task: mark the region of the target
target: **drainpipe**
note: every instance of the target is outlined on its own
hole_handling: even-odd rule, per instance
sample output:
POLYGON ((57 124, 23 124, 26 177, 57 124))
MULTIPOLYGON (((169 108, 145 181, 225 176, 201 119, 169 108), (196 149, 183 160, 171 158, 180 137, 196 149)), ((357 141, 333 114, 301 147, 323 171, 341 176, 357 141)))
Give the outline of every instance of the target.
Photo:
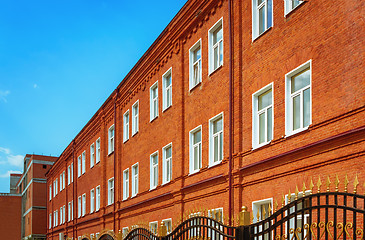
POLYGON ((117 174, 117 170, 116 166, 117 158, 117 136, 117 127, 116 121, 117 117, 116 110, 116 105, 118 97, 119 88, 116 88, 116 95, 114 105, 114 191, 113 196, 114 194, 113 212, 113 226, 114 234, 116 231, 116 227, 115 229, 116 223, 115 224, 116 208, 116 180, 120 180, 116 178, 117 174))
POLYGON ((233 0, 228 0, 228 6, 229 16, 228 20, 229 28, 229 171, 228 175, 229 179, 229 210, 228 208, 229 214, 229 225, 233 224, 232 223, 232 190, 232 156, 233 140, 233 136, 232 132, 233 128, 233 81, 232 79, 233 77, 232 70, 233 72, 232 65, 232 30, 231 25, 232 27, 231 20, 232 16, 231 9, 231 1, 233 0))

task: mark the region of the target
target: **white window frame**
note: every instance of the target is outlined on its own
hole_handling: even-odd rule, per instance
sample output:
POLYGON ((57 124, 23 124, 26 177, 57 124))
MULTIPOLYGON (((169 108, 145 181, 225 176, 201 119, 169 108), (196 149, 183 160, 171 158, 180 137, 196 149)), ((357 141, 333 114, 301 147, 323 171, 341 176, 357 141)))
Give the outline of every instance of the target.
POLYGON ((110 126, 108 130, 108 154, 110 154, 114 152, 115 142, 115 129, 114 124, 110 126))
POLYGON ((66 207, 64 204, 63 209, 63 223, 67 222, 66 221, 66 207))
POLYGON ((158 221, 152 221, 154 222, 149 222, 150 231, 155 234, 159 233, 158 232, 158 221))
POLYGON ((99 211, 100 207, 100 185, 98 185, 95 189, 95 212, 99 211))
POLYGON ((151 190, 155 189, 158 185, 158 161, 159 163, 158 156, 158 150, 150 155, 150 190, 151 190), (153 165, 153 157, 156 156, 157 156, 157 164, 153 165), (156 169, 156 178, 157 180, 155 185, 154 183, 154 179, 155 173, 154 169, 156 169))
MULTIPOLYGON (((217 208, 208 210, 208 217, 209 217, 216 220, 217 221, 223 223, 223 207, 219 207, 221 208, 217 208), (217 212, 219 214, 220 211, 220 215, 221 219, 218 219, 216 215, 217 212)), ((213 240, 222 239, 223 239, 223 237, 218 235, 215 231, 208 231, 207 236, 209 238, 213 240)), ((223 231, 223 226, 218 226, 211 221, 210 222, 210 226, 217 229, 221 231, 223 231)))
POLYGON ((52 227, 52 213, 49 213, 49 229, 53 228, 52 227))
POLYGON ((189 132, 189 174, 193 174, 194 173, 199 172, 202 166, 202 125, 199 125, 199 126, 195 128, 189 132), (198 162, 199 167, 198 169, 194 169, 196 159, 194 157, 194 151, 196 147, 200 147, 200 159, 198 159, 199 163, 198 162), (201 132, 201 138, 199 143, 194 144, 194 134, 199 131, 201 132))
POLYGON ((96 161, 95 165, 96 164, 100 162, 101 154, 101 141, 100 136, 96 141, 96 154, 95 163, 96 161))
MULTIPOLYGON (((260 219, 257 219, 257 213, 260 209, 262 205, 266 204, 270 204, 271 206, 271 213, 267 213, 269 218, 271 214, 272 216, 273 210, 273 198, 266 198, 268 199, 263 199, 255 201, 252 202, 252 210, 254 218, 253 219, 253 223, 256 223, 265 219, 262 218, 262 214, 260 214, 260 219)), ((261 240, 268 239, 268 236, 266 239, 265 235, 263 235, 256 237, 255 240, 261 240)), ((258 232, 263 231, 262 226, 263 225, 259 225, 258 228, 258 232)), ((265 229, 269 227, 267 226, 265 226, 265 229)), ((267 234, 271 234, 273 233, 269 233, 267 234)))
POLYGON ((223 66, 224 58, 224 41, 223 22, 223 17, 222 17, 209 29, 208 34, 208 39, 209 43, 208 47, 209 69, 209 75, 218 69, 222 66, 223 66), (216 30, 221 27, 222 29, 222 39, 217 43, 213 45, 213 35, 216 30), (220 49, 222 52, 222 60, 217 60, 220 62, 219 63, 215 69, 214 66, 214 50, 217 46, 218 48, 218 55, 220 51, 220 49), (221 49, 220 48, 220 42, 222 42, 222 49, 221 49))
POLYGON ((171 67, 163 74, 162 79, 162 86, 163 92, 162 90, 163 104, 163 111, 167 110, 168 108, 172 106, 172 85, 173 81, 172 74, 172 67, 171 67), (166 86, 166 81, 168 78, 169 75, 172 83, 168 86, 166 86), (168 92, 170 92, 169 98, 168 96, 168 92))
POLYGON ((128 199, 129 195, 129 168, 128 168, 123 171, 123 200, 124 200, 128 199))
POLYGON ((158 105, 158 81, 156 81, 150 88, 150 122, 151 122, 156 118, 157 118, 159 114, 158 105), (155 88, 156 90, 156 96, 157 97, 153 98, 152 93, 155 88), (156 103, 156 113, 154 110, 154 106, 156 103))
POLYGON ((132 165, 131 169, 132 173, 131 172, 132 178, 132 192, 131 197, 133 197, 137 195, 139 191, 139 164, 138 162, 133 165, 132 165), (137 173, 136 175, 134 169, 137 168, 137 173))
POLYGON ((162 223, 166 226, 167 234, 170 234, 172 230, 172 218, 167 218, 169 219, 164 219, 163 218, 162 223), (170 229, 166 224, 166 223, 170 222, 168 223, 170 223, 170 229))
POLYGON ((114 203, 114 177, 113 177, 109 179, 108 182, 108 205, 110 205, 114 203))
POLYGON ((86 194, 85 192, 82 196, 82 217, 85 216, 86 212, 86 194))
POLYGON ((62 187, 63 180, 62 182, 63 177, 63 173, 61 173, 60 176, 60 183, 59 181, 60 187, 60 193, 63 189, 63 185, 62 187))
POLYGON ((90 146, 90 168, 94 167, 95 163, 95 145, 93 142, 90 146))
POLYGON ((66 185, 65 184, 65 182, 66 172, 64 171, 63 170, 63 173, 62 184, 64 190, 66 185))
POLYGON ((200 38, 189 50, 189 89, 190 91, 202 82, 202 42, 200 38), (194 53, 199 47, 200 49, 200 59, 194 62, 194 53), (199 78, 195 83, 194 73, 194 69, 195 65, 198 65, 198 78, 199 78))
POLYGON ((299 7, 303 2, 304 4, 304 1, 300 0, 298 0, 298 5, 293 7, 293 3, 292 0, 284 0, 284 15, 285 17, 291 12, 295 9, 299 7))
POLYGON ((132 136, 134 136, 139 130, 139 100, 137 100, 132 106, 132 136))
POLYGON ((252 137, 253 149, 258 148, 267 144, 271 142, 273 138, 274 130, 274 90, 273 83, 270 83, 256 92, 252 95, 252 104, 253 108, 252 121, 252 137), (271 105, 268 106, 259 111, 258 110, 259 96, 268 91, 271 90, 272 94, 271 105), (265 114, 265 131, 266 141, 260 144, 259 141, 259 115, 261 114, 265 114), (270 107, 272 110, 271 123, 272 121, 272 129, 271 133, 272 139, 268 140, 267 135, 268 135, 267 126, 267 111, 270 107))
POLYGON ((124 144, 128 139, 129 141, 129 133, 130 119, 130 115, 129 108, 123 115, 123 140, 124 144))
POLYGON ((290 136, 303 131, 307 129, 312 123, 312 66, 312 60, 310 60, 299 66, 285 75, 286 82, 285 89, 286 94, 285 105, 285 124, 286 136, 290 136), (291 81, 292 77, 305 70, 309 68, 310 79, 308 80, 310 81, 309 85, 299 90, 292 94, 291 93, 291 81), (297 96, 301 94, 301 107, 301 111, 300 117, 301 121, 300 128, 293 130, 293 113, 292 109, 293 105, 293 97, 297 96), (303 126, 303 91, 307 89, 311 90, 310 91, 310 100, 309 105, 310 105, 309 109, 310 117, 308 126, 303 126))
POLYGON ((84 174, 86 169, 86 151, 83 151, 82 154, 82 174, 84 174))
POLYGON ((81 216, 82 202, 81 196, 79 196, 78 199, 78 218, 82 217, 81 216))
MULTIPOLYGON (((290 227, 295 225, 295 220, 296 219, 292 218, 287 221, 286 220, 285 228, 285 232, 287 232, 288 224, 289 221, 289 229, 290 227)), ((310 222, 309 221, 310 215, 307 213, 304 214, 304 221, 303 225, 310 222)), ((292 203, 295 199, 295 193, 291 193, 291 201, 292 203)), ((286 194, 285 197, 285 205, 289 204, 288 203, 288 194, 286 194)), ((298 193, 298 199, 303 197, 303 191, 298 193)), ((302 214, 298 214, 297 217, 297 221, 300 220, 302 220, 302 214)), ((295 208, 294 206, 290 208, 289 209, 289 213, 294 212, 295 208)), ((310 195, 311 191, 310 190, 306 190, 308 191, 305 191, 305 196, 310 195)), ((285 211, 285 216, 288 216, 288 211, 285 211)), ((306 231, 309 231, 304 229, 304 234, 306 234, 306 231)), ((294 234, 289 234, 290 237, 294 236, 292 235, 294 234)), ((299 210, 301 209, 296 209, 299 210)), ((297 207, 299 207, 298 205, 297 207)))
POLYGON ((78 177, 82 176, 81 175, 81 169, 82 171, 81 163, 81 155, 79 155, 78 158, 78 177))
POLYGON ((252 0, 252 41, 253 41, 257 38, 263 34, 274 25, 273 4, 273 0, 263 0, 263 1, 258 7, 257 5, 257 1, 259 0, 252 0), (264 7, 265 7, 266 11, 264 12, 265 16, 265 25, 264 29, 262 33, 259 33, 259 24, 260 26, 259 19, 259 10, 264 7), (268 14, 270 10, 271 12, 271 23, 269 23, 268 18, 268 14), (268 8, 272 7, 271 8, 271 9, 268 8))
POLYGON ((49 185, 49 201, 53 200, 52 199, 52 185, 53 184, 49 185))
POLYGON ((163 157, 162 162, 162 167, 163 167, 162 171, 162 175, 163 179, 162 180, 162 184, 165 184, 171 181, 172 179, 172 154, 173 156, 172 142, 163 147, 162 152, 163 157), (166 150, 169 148, 171 148, 171 157, 167 159, 166 156, 166 150), (170 177, 168 180, 168 174, 167 176, 168 171, 170 173, 170 177), (168 165, 168 161, 169 163, 169 168, 168 165))
POLYGON ((58 226, 58 210, 56 210, 55 213, 55 226, 58 226))
POLYGON ((127 236, 129 232, 129 228, 127 227, 123 227, 122 230, 122 235, 123 239, 127 236))
POLYGON ((71 183, 73 183, 73 177, 74 173, 73 168, 73 163, 71 163, 70 167, 71 165, 71 178, 70 176, 71 180, 71 183))
POLYGON ((63 207, 60 207, 60 225, 62 225, 63 221, 63 207))
POLYGON ((69 186, 71 183, 71 165, 69 165, 67 169, 67 179, 68 181, 67 182, 69 186))
POLYGON ((72 221, 71 220, 71 202, 68 202, 68 222, 72 221))
POLYGON ((93 187, 90 191, 90 213, 93 213, 95 210, 95 191, 93 187))
POLYGON ((209 167, 219 164, 223 160, 224 156, 224 116, 222 111, 221 113, 220 113, 209 120, 209 167), (220 117, 222 120, 222 128, 221 132, 222 134, 222 159, 217 160, 219 161, 214 161, 214 137, 215 137, 220 134, 220 132, 213 134, 213 126, 214 122, 218 120, 220 117))

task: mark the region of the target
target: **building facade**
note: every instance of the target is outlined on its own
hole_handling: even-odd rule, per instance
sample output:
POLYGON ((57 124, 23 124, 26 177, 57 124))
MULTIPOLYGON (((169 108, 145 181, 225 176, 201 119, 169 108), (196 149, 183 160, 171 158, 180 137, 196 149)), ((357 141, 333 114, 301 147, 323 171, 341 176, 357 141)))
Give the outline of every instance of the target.
POLYGON ((209 215, 230 224, 244 204, 255 216, 262 208, 266 211, 289 197, 288 192, 328 177, 334 181, 336 175, 343 181, 345 175, 358 176, 360 183, 364 182, 365 97, 364 66, 364 2, 340 0, 335 3, 316 0, 300 1, 254 0, 248 1, 236 0, 189 0, 96 113, 66 148, 47 174, 47 239, 71 238, 86 239, 127 232, 135 225, 146 224, 155 232, 162 221, 169 230, 187 215, 199 214, 205 209, 209 215))

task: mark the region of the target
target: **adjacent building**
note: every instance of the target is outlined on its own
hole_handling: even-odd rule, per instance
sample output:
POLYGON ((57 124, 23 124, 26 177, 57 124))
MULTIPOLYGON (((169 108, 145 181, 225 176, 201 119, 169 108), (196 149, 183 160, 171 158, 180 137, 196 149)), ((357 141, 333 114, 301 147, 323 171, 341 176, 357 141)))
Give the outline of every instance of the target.
POLYGON ((363 11, 365 2, 340 0, 335 3, 316 0, 299 1, 253 0, 189 0, 89 121, 66 148, 47 174, 47 239, 85 239, 111 237, 128 232, 135 225, 146 224, 155 232, 162 221, 170 231, 184 216, 205 213, 230 224, 244 205, 254 214, 253 222, 259 220, 276 205, 291 198, 289 192, 328 177, 334 181, 336 174, 342 182, 346 174, 353 176, 358 175, 359 182, 364 183, 365 124, 364 39, 363 11))

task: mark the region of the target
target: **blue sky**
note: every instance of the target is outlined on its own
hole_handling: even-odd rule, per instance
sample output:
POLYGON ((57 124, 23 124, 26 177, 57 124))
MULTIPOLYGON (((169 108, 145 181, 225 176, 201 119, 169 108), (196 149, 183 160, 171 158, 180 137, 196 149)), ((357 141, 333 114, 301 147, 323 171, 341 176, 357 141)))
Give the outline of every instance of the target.
POLYGON ((187 0, 134 1, 100 0, 68 0, 60 1, 38 0, 33 1, 25 0, 0 0, 0 192, 9 192, 9 172, 22 172, 22 164, 25 154, 31 153, 58 156, 88 121, 153 42, 181 8, 187 0))

